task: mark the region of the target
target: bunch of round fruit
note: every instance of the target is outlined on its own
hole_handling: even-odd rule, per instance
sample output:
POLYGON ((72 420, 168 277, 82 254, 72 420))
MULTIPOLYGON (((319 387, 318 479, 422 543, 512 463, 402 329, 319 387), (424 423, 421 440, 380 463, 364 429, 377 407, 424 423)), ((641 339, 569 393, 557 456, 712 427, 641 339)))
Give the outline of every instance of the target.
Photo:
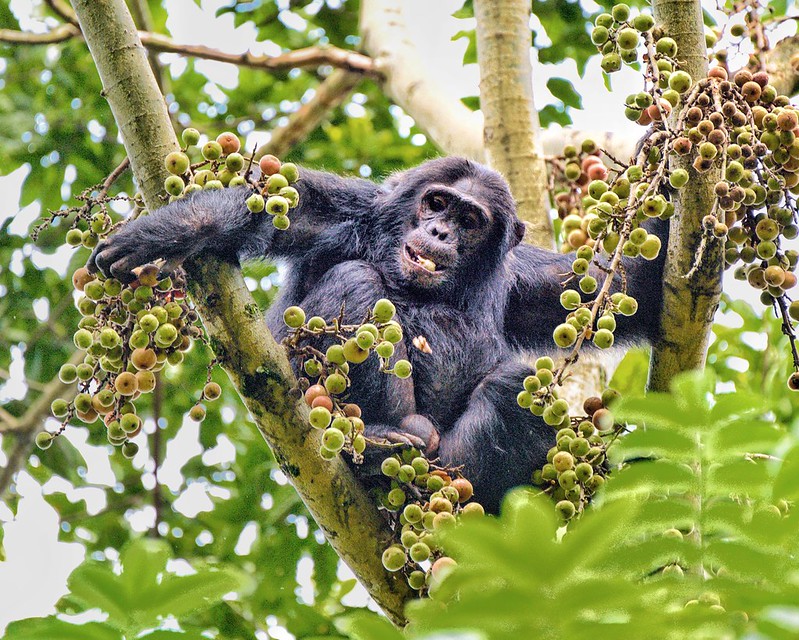
MULTIPOLYGON (((42 432, 37 438, 37 444, 43 448, 50 446, 54 437, 61 433, 71 419, 76 418, 90 425, 101 417, 106 427, 109 443, 121 447, 125 457, 134 457, 139 447, 129 440, 139 434, 142 425, 134 403, 140 395, 152 392, 156 384, 155 373, 167 365, 176 365, 181 363, 193 340, 202 338, 202 330, 196 325, 199 315, 187 304, 181 282, 175 282, 172 277, 160 277, 158 267, 151 263, 135 270, 138 278, 128 285, 100 273, 93 275, 83 266, 72 275, 75 289, 83 294, 76 302, 82 317, 73 338, 75 346, 86 353, 84 361, 76 366, 68 363, 60 367, 59 378, 66 384, 77 383, 78 393, 72 402, 58 398, 52 404, 52 414, 62 421, 61 429, 53 434, 42 432)), ((218 398, 221 392, 218 384, 209 381, 202 392, 208 400, 218 398)), ((176 273, 175 280, 183 277, 176 273)))
POLYGON ((591 39, 602 55, 601 68, 606 73, 612 73, 621 69, 622 63, 633 64, 638 61, 638 48, 641 41, 641 34, 648 32, 654 27, 654 19, 648 14, 642 13, 631 18, 629 5, 619 3, 613 6, 611 12, 599 14, 595 20, 595 25, 591 33, 591 39))
POLYGON ((473 488, 470 482, 462 477, 452 477, 446 470, 432 467, 429 461, 415 449, 405 449, 400 453, 391 455, 382 461, 381 473, 390 480, 390 487, 382 494, 382 506, 393 515, 399 535, 399 542, 392 545, 385 550, 382 557, 384 567, 389 571, 404 571, 409 584, 415 590, 424 590, 447 568, 454 565, 454 561, 444 555, 435 535, 437 531, 455 525, 460 517, 484 516, 484 509, 478 502, 470 502, 473 495, 473 488))
MULTIPOLYGON (((782 318, 789 336, 793 334, 790 321, 799 319, 799 310, 785 295, 797 284, 796 269, 799 253, 784 247, 784 241, 795 239, 799 234, 795 196, 799 193, 799 112, 786 97, 779 95, 764 72, 738 71, 731 81, 723 67, 714 67, 707 80, 700 81, 696 94, 685 104, 681 128, 676 131, 668 147, 671 153, 684 157, 699 174, 717 170, 719 178, 715 185, 713 206, 701 222, 706 236, 724 242, 724 259, 728 267, 737 265, 733 275, 760 291, 762 304, 775 307, 782 318)), ((672 188, 681 188, 688 180, 687 171, 671 172, 669 180, 672 188)), ((799 386, 788 380, 791 388, 799 386)))
POLYGON ((307 319, 304 310, 294 305, 284 311, 284 322, 293 331, 285 341, 290 355, 305 372, 304 383, 313 382, 305 391, 305 401, 311 409, 309 419, 312 426, 324 431, 319 455, 330 460, 343 449, 357 456, 363 453, 366 443, 364 439, 360 408, 353 403, 344 403, 341 399, 350 386, 350 366, 363 363, 373 352, 379 357, 382 372, 404 379, 412 374, 411 362, 400 358, 391 367, 389 361, 394 355, 395 345, 403 340, 402 327, 394 320, 395 306, 388 299, 379 299, 362 324, 346 325, 335 319, 329 322, 318 315, 307 319), (321 341, 330 343, 323 352, 316 348, 321 341))
POLYGON ((200 150, 202 161, 192 164, 188 154, 190 148, 198 144, 201 136, 198 130, 190 128, 183 131, 182 138, 184 145, 182 150, 169 153, 165 159, 165 166, 171 175, 165 179, 164 187, 171 201, 198 191, 220 189, 227 187, 248 187, 250 194, 244 196, 247 208, 254 214, 267 213, 272 216, 273 225, 281 231, 290 227, 289 211, 299 203, 299 193, 293 185, 299 180, 299 171, 294 163, 283 163, 273 155, 265 155, 258 162, 259 171, 254 171, 254 157, 241 154, 241 143, 237 136, 230 132, 221 133, 217 138, 204 144, 200 150))
POLYGON ((82 229, 77 225, 82 218, 80 215, 75 219, 73 227, 68 230, 65 236, 65 241, 69 246, 76 247, 82 246, 91 249, 97 246, 101 238, 105 237, 110 232, 112 225, 112 220, 104 206, 101 210, 91 213, 87 220, 87 229, 82 229))
POLYGON ((582 511, 594 494, 604 483, 607 472, 606 461, 606 444, 603 436, 614 432, 615 424, 613 415, 607 407, 618 397, 618 392, 608 388, 601 397, 591 397, 586 400, 583 407, 586 415, 583 419, 564 422, 556 436, 556 445, 548 451, 547 462, 542 469, 533 473, 532 482, 556 499, 556 512, 564 522, 569 520, 582 511))

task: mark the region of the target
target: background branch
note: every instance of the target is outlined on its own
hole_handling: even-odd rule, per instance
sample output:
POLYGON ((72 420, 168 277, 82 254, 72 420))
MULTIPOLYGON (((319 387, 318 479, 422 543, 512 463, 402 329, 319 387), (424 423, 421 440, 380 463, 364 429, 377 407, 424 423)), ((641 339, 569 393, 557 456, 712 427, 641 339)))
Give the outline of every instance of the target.
MULTIPOLYGON (((360 24, 364 50, 373 58, 377 68, 386 77, 381 87, 392 100, 414 118, 417 124, 438 147, 447 154, 464 156, 479 161, 485 161, 482 134, 482 116, 468 109, 458 98, 444 91, 432 76, 425 72, 426 65, 420 58, 410 35, 406 18, 406 7, 403 0, 362 0, 360 24)), ((426 18, 420 15, 413 18, 421 21, 426 18)))
MULTIPOLYGON (((191 292, 217 355, 271 448, 282 470, 292 483, 335 550, 355 573, 375 600, 395 623, 404 624, 403 607, 411 592, 402 577, 385 572, 380 557, 392 534, 376 506, 340 456, 329 462, 319 456, 320 432, 312 429, 306 420, 307 408, 290 392, 296 383, 284 349, 274 341, 260 314, 252 314, 254 302, 237 267, 206 257, 186 263, 191 292)), ((158 207, 165 172, 163 161, 165 153, 179 148, 162 98, 124 0, 74 0, 74 6, 109 102, 147 205, 152 211, 158 207)))
MULTIPOLYGON (((50 416, 50 406, 53 401, 58 398, 74 392, 74 383, 68 384, 62 383, 57 375, 45 384, 40 395, 29 407, 22 416, 16 417, 4 410, 0 416, 0 433, 5 437, 13 437, 15 441, 11 451, 8 456, 8 462, 0 471, 0 498, 2 498, 10 486, 14 476, 28 458, 33 448, 36 434, 43 430, 44 421, 50 416)), ((80 364, 83 360, 83 353, 76 351, 67 363, 75 365, 80 364)))
POLYGON ((285 125, 276 128, 271 132, 271 136, 268 142, 257 150, 256 157, 259 158, 267 154, 272 154, 278 157, 284 155, 317 128, 330 112, 343 103, 363 78, 362 74, 341 69, 337 69, 327 78, 317 86, 314 96, 289 117, 285 125))
POLYGON ((799 55, 799 36, 795 35, 781 40, 767 53, 765 61, 765 69, 769 76, 770 83, 774 85, 780 95, 794 96, 799 90, 799 61, 794 58, 799 55))
POLYGON ((48 32, 44 33, 35 33, 11 29, 0 29, 0 42, 19 44, 37 45, 46 44, 53 44, 66 41, 73 38, 80 36, 80 31, 74 26, 70 24, 62 24, 48 32))

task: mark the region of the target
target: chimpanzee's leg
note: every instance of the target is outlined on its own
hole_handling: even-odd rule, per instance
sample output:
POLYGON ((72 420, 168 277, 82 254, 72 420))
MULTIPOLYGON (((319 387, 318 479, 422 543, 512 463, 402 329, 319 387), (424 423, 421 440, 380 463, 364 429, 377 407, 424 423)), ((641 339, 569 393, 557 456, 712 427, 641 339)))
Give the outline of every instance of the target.
MULTIPOLYGON (((362 411, 368 437, 381 438, 412 445, 422 449, 429 448, 434 449, 438 441, 438 434, 429 419, 416 414, 413 378, 402 380, 380 371, 377 358, 371 355, 363 364, 350 364, 351 385, 346 399, 359 405, 362 411)), ((362 322, 378 298, 389 297, 380 273, 369 263, 362 261, 347 261, 330 268, 304 296, 292 295, 291 284, 286 294, 270 312, 269 322, 280 336, 285 335, 285 327, 280 328, 283 310, 289 305, 297 304, 303 308, 308 317, 318 315, 328 320, 338 316, 343 303, 345 323, 356 324, 362 322)), ((395 345, 395 354, 392 360, 408 357, 404 342, 395 345)), ((317 348, 324 350, 330 344, 330 340, 316 344, 317 348)), ((401 308, 396 319, 402 323, 401 308)))
POLYGON ((545 463, 548 449, 555 444, 555 430, 541 419, 517 405, 516 396, 523 387, 523 379, 534 372, 529 366, 517 361, 507 361, 502 363, 484 378, 471 394, 467 408, 452 428, 440 434, 439 454, 443 463, 452 466, 464 465, 463 473, 474 485, 476 498, 489 512, 497 512, 503 496, 510 488, 530 482, 533 471, 545 463))

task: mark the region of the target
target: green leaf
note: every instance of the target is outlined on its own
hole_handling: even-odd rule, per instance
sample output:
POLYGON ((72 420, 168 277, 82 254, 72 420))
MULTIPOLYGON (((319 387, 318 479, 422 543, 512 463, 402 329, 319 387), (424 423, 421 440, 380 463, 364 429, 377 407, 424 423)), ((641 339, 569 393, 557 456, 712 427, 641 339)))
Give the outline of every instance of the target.
POLYGON ((187 576, 166 575, 158 588, 152 592, 152 597, 147 598, 148 604, 141 603, 140 617, 144 619, 149 618, 155 619, 163 615, 172 615, 179 618, 188 613, 208 608, 220 600, 226 594, 243 588, 249 583, 245 575, 231 569, 212 569, 208 568, 187 576))
POLYGON ((608 386, 620 392, 622 396, 641 395, 645 392, 646 382, 648 375, 650 353, 649 349, 630 349, 618 365, 608 386))
POLYGON ((7 640, 122 640, 122 636, 119 631, 105 624, 94 622, 83 624, 71 624, 53 616, 43 618, 34 618, 13 622, 9 625, 3 638, 7 640))
POLYGON ((467 96, 461 98, 461 102, 470 109, 474 111, 480 109, 480 100, 479 96, 467 96))
POLYGON ((165 571, 167 562, 172 556, 172 550, 164 540, 149 538, 139 538, 127 544, 121 552, 120 557, 123 569, 119 579, 129 598, 135 601, 137 594, 158 589, 158 576, 165 571))
POLYGON ((539 119, 541 126, 545 128, 551 124, 558 124, 562 126, 566 126, 572 123, 571 118, 566 111, 562 108, 552 104, 549 104, 539 111, 539 119))
POLYGON ((450 40, 455 41, 463 38, 467 39, 467 47, 464 53, 463 60, 463 65, 477 63, 477 55, 476 30, 461 30, 453 36, 450 40))
POLYGON ((127 595, 122 587, 119 577, 114 574, 108 566, 90 561, 77 567, 68 578, 67 585, 70 590, 72 599, 79 601, 85 610, 96 607, 109 614, 110 620, 118 622, 123 628, 130 619, 127 595))
POLYGON ((474 16, 473 0, 465 0, 461 8, 457 10, 452 14, 454 18, 462 19, 466 19, 473 18, 474 16))
POLYGON ((335 619, 335 625, 338 630, 356 640, 402 640, 403 636, 388 620, 372 612, 363 610, 335 619))
POLYGON ((552 95, 562 101, 565 106, 578 109, 582 109, 582 99, 580 95, 575 89, 572 83, 566 79, 558 77, 553 77, 547 81, 546 85, 552 95))

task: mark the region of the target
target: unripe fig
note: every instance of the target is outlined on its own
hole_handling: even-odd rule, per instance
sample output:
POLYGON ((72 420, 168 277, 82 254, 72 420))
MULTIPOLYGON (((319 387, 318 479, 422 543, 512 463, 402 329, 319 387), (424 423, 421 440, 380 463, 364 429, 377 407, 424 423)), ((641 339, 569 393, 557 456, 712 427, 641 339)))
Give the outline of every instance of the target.
POLYGON ((277 229, 283 231, 287 230, 290 225, 290 220, 288 216, 282 215, 275 215, 272 219, 273 226, 277 229))
POLYGON ((35 441, 36 445, 39 449, 44 450, 48 449, 52 444, 54 436, 48 432, 42 431, 36 435, 35 441))
POLYGON ((555 506, 555 510, 559 517, 564 520, 569 520, 576 514, 576 509, 574 505, 571 501, 567 500, 560 500, 555 506))
POLYGON ((671 58, 675 57, 677 53, 677 44, 674 39, 667 37, 661 37, 656 43, 656 52, 667 56, 671 58))
POLYGON ((193 128, 186 128, 182 133, 182 141, 187 147, 197 145, 200 139, 200 133, 197 129, 193 128))
POLYGON ((633 50, 638 46, 639 40, 639 35, 636 30, 629 28, 624 28, 617 32, 617 43, 620 49, 627 50, 633 50))
POLYGON ((203 388, 203 398, 207 400, 212 401, 218 399, 221 395, 221 387, 218 383, 214 382, 208 382, 203 388))
POLYGON ((259 213, 263 211, 265 207, 265 201, 262 195, 254 193, 246 199, 245 203, 249 211, 253 213, 259 213))
POLYGON ((397 545, 393 545, 385 550, 382 555, 382 564, 387 571, 394 572, 399 571, 405 565, 407 558, 404 549, 397 545))
POLYGON ((640 32, 645 32, 650 30, 654 25, 654 20, 651 15, 642 13, 633 18, 632 23, 633 27, 640 32))
POLYGON ((406 360, 398 360, 394 365, 393 370, 395 376, 401 379, 405 379, 410 377, 412 373, 412 368, 411 363, 406 360))
POLYGON ((629 5, 622 3, 618 3, 612 7, 611 14, 615 22, 620 23, 626 22, 630 18, 630 14, 629 5))
POLYGON ((166 169, 172 174, 177 176, 183 175, 189 168, 190 162, 188 156, 182 152, 176 151, 167 155, 164 162, 166 169))
POLYGON ((219 159, 223 155, 223 150, 221 144, 215 141, 208 141, 202 148, 202 154, 205 159, 211 161, 219 159))
POLYGON ((266 200, 265 209, 270 215, 277 216, 286 216, 289 210, 289 204, 287 200, 281 196, 275 195, 270 197, 266 200))
POLYGON ((298 328, 304 324, 306 316, 304 310, 297 306, 291 306, 284 311, 283 318, 286 325, 291 328, 298 328))

